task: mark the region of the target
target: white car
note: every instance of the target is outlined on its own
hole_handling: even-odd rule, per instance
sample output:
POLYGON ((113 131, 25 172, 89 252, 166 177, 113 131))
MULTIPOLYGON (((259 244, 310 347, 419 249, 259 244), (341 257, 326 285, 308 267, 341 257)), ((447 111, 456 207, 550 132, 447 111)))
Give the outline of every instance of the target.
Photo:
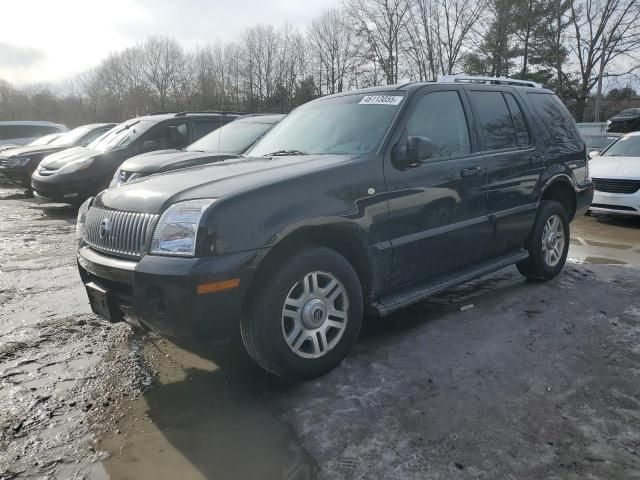
POLYGON ((0 146, 5 145, 14 145, 23 146, 45 135, 67 132, 68 128, 64 125, 45 121, 0 121, 0 146))
POLYGON ((589 168, 592 179, 595 185, 595 194, 590 211, 614 214, 635 215, 640 216, 640 132, 632 132, 621 137, 601 152, 590 152, 589 168))

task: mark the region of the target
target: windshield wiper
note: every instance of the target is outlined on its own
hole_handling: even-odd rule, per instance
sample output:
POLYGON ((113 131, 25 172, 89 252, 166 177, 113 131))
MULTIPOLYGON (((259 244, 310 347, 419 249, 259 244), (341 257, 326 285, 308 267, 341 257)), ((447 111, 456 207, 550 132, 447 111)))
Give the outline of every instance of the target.
POLYGON ((264 155, 265 157, 278 156, 299 155, 307 155, 309 154, 303 151, 293 149, 289 150, 283 149, 284 150, 280 150, 264 155))

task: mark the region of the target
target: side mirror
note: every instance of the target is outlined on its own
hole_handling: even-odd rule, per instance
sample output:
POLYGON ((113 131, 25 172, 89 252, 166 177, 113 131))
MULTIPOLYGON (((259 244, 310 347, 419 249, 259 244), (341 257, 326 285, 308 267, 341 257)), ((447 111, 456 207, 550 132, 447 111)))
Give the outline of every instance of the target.
POLYGON ((416 166, 433 155, 434 146, 429 138, 420 136, 408 136, 406 142, 401 141, 393 147, 391 154, 392 162, 397 168, 404 169, 416 166))
POLYGON ((600 155, 600 151, 594 150, 595 151, 590 151, 588 154, 589 159, 592 159, 600 155))
POLYGON ((157 142, 153 140, 151 140, 143 142, 142 147, 142 151, 145 152, 149 152, 155 150, 159 148, 158 142, 157 142))

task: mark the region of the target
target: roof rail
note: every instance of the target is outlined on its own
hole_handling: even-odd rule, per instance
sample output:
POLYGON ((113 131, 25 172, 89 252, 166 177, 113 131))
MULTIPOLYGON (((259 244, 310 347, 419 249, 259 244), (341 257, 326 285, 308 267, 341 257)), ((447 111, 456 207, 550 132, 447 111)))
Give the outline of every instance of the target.
POLYGON ((437 82, 442 83, 454 83, 458 82, 479 83, 485 83, 499 85, 503 85, 522 86, 536 88, 543 88, 542 84, 532 81, 508 78, 504 77, 491 77, 479 76, 457 75, 446 75, 438 78, 437 82))
POLYGON ((157 112, 148 113, 147 115, 151 116, 156 115, 164 115, 173 113, 175 112, 167 111, 155 111, 157 112))
POLYGON ((175 116, 177 117, 181 116, 185 116, 189 114, 207 114, 230 115, 242 115, 246 114, 244 112, 228 111, 217 111, 205 110, 203 111, 184 111, 176 113, 175 116))

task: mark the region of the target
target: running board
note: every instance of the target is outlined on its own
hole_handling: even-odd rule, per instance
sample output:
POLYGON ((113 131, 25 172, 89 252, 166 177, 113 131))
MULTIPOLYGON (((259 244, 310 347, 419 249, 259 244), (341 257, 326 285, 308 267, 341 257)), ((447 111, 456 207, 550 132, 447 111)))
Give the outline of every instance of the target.
POLYGON ((474 279, 494 272, 528 258, 528 252, 522 249, 508 252, 500 256, 474 264, 471 266, 448 273, 439 275, 428 281, 420 282, 382 296, 379 300, 371 305, 374 314, 382 316, 387 315, 407 306, 425 299, 440 292, 468 282, 474 279))

